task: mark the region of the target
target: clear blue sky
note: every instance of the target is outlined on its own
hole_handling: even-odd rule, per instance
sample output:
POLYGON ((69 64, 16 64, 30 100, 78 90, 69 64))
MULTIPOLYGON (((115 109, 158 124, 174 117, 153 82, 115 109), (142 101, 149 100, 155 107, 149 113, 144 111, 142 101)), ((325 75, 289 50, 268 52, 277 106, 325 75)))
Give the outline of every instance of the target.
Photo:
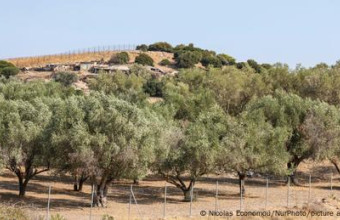
POLYGON ((193 42, 197 46, 230 54, 241 61, 253 58, 260 62, 266 62, 270 63, 279 62, 287 63, 293 68, 298 62, 305 66, 315 65, 320 62, 333 63, 340 58, 340 1, 336 0, 212 0, 175 0, 169 1, 149 0, 1 0, 0 21, 1 28, 0 35, 0 58, 54 53, 102 45, 151 43, 157 41, 167 41, 173 44, 193 42))

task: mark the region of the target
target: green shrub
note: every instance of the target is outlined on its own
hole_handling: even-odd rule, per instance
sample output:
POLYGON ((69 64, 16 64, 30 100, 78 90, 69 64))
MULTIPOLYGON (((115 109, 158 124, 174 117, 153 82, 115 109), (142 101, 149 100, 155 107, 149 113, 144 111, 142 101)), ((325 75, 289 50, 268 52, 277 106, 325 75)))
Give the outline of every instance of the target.
POLYGON ((11 63, 3 60, 1 60, 0 63, 0 75, 5 77, 8 78, 12 76, 18 75, 17 74, 21 71, 11 63))
POLYGON ((178 57, 176 59, 176 63, 177 67, 182 68, 191 68, 195 66, 195 64, 199 63, 202 57, 201 53, 197 51, 187 51, 180 53, 178 57))
POLYGON ((251 68, 252 67, 255 71, 257 73, 261 73, 261 67, 256 61, 252 59, 248 59, 247 62, 251 68))
POLYGON ((7 67, 15 67, 15 65, 9 62, 2 60, 0 60, 0 69, 7 67))
POLYGON ((246 63, 244 62, 238 62, 237 64, 236 62, 236 66, 238 69, 242 69, 246 67, 246 63))
POLYGON ((155 79, 149 79, 143 86, 143 88, 144 92, 148 94, 153 97, 163 97, 163 95, 164 83, 155 79))
POLYGON ((210 56, 202 58, 201 62, 203 66, 207 67, 211 65, 212 66, 216 68, 218 68, 222 67, 222 63, 220 59, 215 56, 210 56))
POLYGON ((172 45, 166 42, 156 42, 156 43, 149 45, 148 50, 151 51, 156 51, 171 52, 173 51, 173 49, 172 45))
POLYGON ((129 54, 126 52, 122 52, 112 55, 111 59, 110 59, 109 63, 120 64, 126 64, 128 63, 130 58, 129 59, 129 54))
POLYGON ((60 83, 65 86, 69 86, 73 84, 73 83, 78 81, 78 78, 77 74, 73 73, 65 72, 59 72, 55 74, 54 79, 55 81, 60 83))
POLYGON ((221 60, 222 65, 235 65, 236 63, 236 59, 226 54, 220 54, 216 56, 221 60))
POLYGON ((167 59, 163 59, 159 64, 162 66, 166 66, 171 65, 171 62, 167 59))
POLYGON ((145 44, 141 44, 142 45, 138 45, 136 48, 136 50, 139 50, 144 52, 148 51, 148 46, 145 44))
POLYGON ((14 76, 18 74, 20 70, 16 67, 6 67, 1 69, 0 70, 0 75, 4 76, 4 77, 8 78, 12 76, 14 76))
POLYGON ((58 213, 56 215, 52 215, 50 219, 53 220, 65 220, 67 219, 58 213))
POLYGON ((135 58, 135 63, 137 63, 143 65, 153 66, 154 64, 154 62, 152 58, 148 55, 144 53, 143 53, 139 55, 135 58))
POLYGON ((114 217, 107 214, 106 214, 104 215, 103 215, 101 219, 104 220, 114 220, 114 217))
POLYGON ((263 68, 268 70, 271 69, 272 66, 270 65, 272 64, 264 63, 260 65, 262 66, 260 67, 264 67, 263 68))

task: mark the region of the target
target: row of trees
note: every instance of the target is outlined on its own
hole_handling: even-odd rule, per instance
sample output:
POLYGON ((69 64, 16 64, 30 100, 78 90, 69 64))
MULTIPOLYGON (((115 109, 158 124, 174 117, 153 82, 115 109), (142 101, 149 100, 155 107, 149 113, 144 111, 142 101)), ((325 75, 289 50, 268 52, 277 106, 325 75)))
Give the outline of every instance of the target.
MULTIPOLYGON (((255 62, 254 60, 250 60, 246 63, 236 63, 236 59, 226 54, 217 54, 214 51, 206 50, 196 47, 192 44, 186 45, 181 44, 174 47, 170 44, 166 42, 157 42, 150 45, 143 44, 136 47, 137 50, 144 51, 157 51, 174 53, 174 58, 176 62, 176 66, 179 68, 193 68, 196 64, 200 63, 206 67, 211 66, 216 68, 220 68, 223 66, 233 65, 237 65, 239 68, 243 68, 244 66, 249 64, 250 67, 252 67, 258 71, 260 71, 260 65, 255 62)), ((169 65, 169 63, 165 65, 169 65)))
POLYGON ((91 93, 87 95, 75 90, 67 83, 62 83, 65 74, 55 78, 55 82, 23 82, 13 79, 1 79, 0 88, 0 135, 1 165, 15 174, 18 178, 20 196, 24 196, 29 181, 37 175, 51 169, 58 175, 71 174, 74 179, 74 190, 81 190, 85 180, 96 185, 97 192, 104 192, 111 181, 124 178, 138 181, 151 171, 183 191, 184 198, 188 200, 190 190, 201 176, 211 173, 233 172, 239 176, 240 181, 245 179, 248 171, 269 175, 279 175, 288 176, 296 184, 295 172, 301 162, 308 159, 318 160, 329 159, 336 164, 339 157, 340 117, 338 106, 340 96, 339 85, 340 69, 338 64, 331 67, 320 65, 309 69, 299 68, 290 71, 286 65, 277 64, 258 73, 252 68, 244 68, 240 69, 233 65, 220 69, 211 68, 205 71, 196 69, 183 70, 176 76, 156 79, 143 67, 133 66, 130 73, 101 74, 88 82, 91 93), (148 94, 162 97, 163 101, 151 105, 147 100, 148 94))

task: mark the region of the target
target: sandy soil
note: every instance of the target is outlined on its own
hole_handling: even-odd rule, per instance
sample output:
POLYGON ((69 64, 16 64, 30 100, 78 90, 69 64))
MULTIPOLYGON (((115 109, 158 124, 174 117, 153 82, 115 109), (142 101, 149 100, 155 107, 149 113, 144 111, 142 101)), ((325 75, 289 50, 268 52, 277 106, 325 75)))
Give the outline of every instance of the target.
MULTIPOLYGON (((103 215, 113 216, 117 219, 128 219, 129 213, 129 203, 131 182, 125 181, 113 183, 109 189, 108 208, 90 208, 91 189, 90 185, 85 185, 83 192, 72 192, 72 181, 70 177, 55 177, 50 173, 46 173, 37 177, 29 183, 26 199, 18 199, 17 194, 18 187, 15 176, 6 171, 0 177, 0 200, 2 204, 13 205, 24 208, 32 217, 46 216, 47 210, 48 186, 52 186, 51 201, 50 206, 52 215, 59 213, 67 219, 88 219, 92 211, 92 219, 101 219, 103 215)), ((306 208, 308 204, 309 192, 308 182, 310 173, 312 173, 312 183, 309 207, 315 210, 336 210, 340 207, 336 198, 340 197, 339 178, 332 166, 327 163, 316 165, 305 163, 301 168, 298 176, 302 186, 290 186, 289 192, 284 180, 271 177, 269 182, 267 206, 268 210, 287 209, 287 197, 289 193, 288 209, 299 210, 306 208), (332 192, 330 177, 333 171, 332 192)), ((229 211, 235 212, 240 209, 240 196, 238 192, 238 182, 236 176, 230 174, 221 176, 214 175, 202 177, 195 186, 194 193, 199 200, 192 202, 192 219, 215 219, 210 216, 201 217, 199 212, 212 210, 229 211), (218 195, 216 200, 216 190, 218 180, 218 195)), ((134 202, 130 207, 130 219, 162 219, 164 209, 164 197, 165 181, 155 177, 148 177, 137 185, 133 185, 133 190, 138 206, 134 202)), ((242 210, 253 211, 266 210, 266 179, 259 176, 247 179, 246 186, 246 194, 243 201, 242 210)), ((184 219, 190 216, 190 203, 182 201, 183 197, 181 191, 171 185, 167 184, 167 200, 165 212, 167 219, 184 219)))

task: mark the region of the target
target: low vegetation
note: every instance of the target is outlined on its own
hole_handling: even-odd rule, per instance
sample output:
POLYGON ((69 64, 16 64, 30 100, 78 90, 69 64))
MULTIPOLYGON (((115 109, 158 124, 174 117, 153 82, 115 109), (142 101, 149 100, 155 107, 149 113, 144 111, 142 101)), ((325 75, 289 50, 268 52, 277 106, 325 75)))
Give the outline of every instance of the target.
POLYGON ((139 55, 135 58, 135 63, 143 65, 153 66, 154 65, 154 61, 153 60, 150 56, 145 53, 143 53, 139 55))
POLYGON ((0 59, 0 76, 4 76, 6 78, 10 78, 8 77, 14 76, 18 74, 20 70, 11 63, 10 63, 6 61, 1 61, 0 59))
POLYGON ((126 52, 119 52, 121 53, 114 54, 109 61, 109 63, 118 64, 128 64, 130 59, 129 54, 126 52))
POLYGON ((69 86, 78 81, 78 77, 76 73, 66 72, 58 72, 54 75, 54 79, 55 81, 60 83, 65 86, 69 86))

